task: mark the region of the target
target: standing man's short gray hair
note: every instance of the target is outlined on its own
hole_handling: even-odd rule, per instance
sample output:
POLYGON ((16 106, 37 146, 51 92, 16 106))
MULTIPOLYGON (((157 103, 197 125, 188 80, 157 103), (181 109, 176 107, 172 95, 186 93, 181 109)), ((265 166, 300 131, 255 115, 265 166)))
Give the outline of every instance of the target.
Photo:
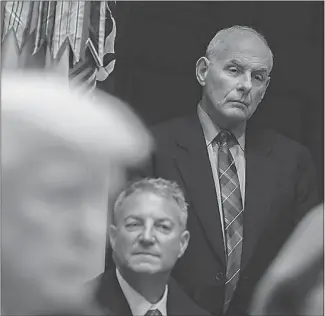
POLYGON ((250 27, 246 26, 235 25, 231 27, 223 29, 217 32, 213 38, 210 42, 206 50, 206 56, 209 58, 216 54, 217 49, 216 48, 220 45, 222 45, 227 37, 228 36, 232 33, 246 33, 248 32, 253 34, 260 38, 269 49, 273 60, 273 54, 269 45, 265 37, 260 33, 254 29, 250 27))

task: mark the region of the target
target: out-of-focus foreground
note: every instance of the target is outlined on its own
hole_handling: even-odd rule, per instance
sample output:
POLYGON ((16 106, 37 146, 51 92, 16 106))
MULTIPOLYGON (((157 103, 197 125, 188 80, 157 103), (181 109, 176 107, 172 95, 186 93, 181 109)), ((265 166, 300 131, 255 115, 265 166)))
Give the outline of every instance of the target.
POLYGON ((139 119, 123 102, 109 95, 97 94, 91 99, 72 91, 57 77, 44 73, 2 73, 1 112, 2 208, 1 240, 2 258, 2 315, 46 314, 71 313, 76 314, 95 313, 89 304, 90 293, 82 285, 104 270, 107 218, 107 214, 111 201, 124 183, 126 169, 140 164, 150 153, 152 145, 151 137, 139 119))

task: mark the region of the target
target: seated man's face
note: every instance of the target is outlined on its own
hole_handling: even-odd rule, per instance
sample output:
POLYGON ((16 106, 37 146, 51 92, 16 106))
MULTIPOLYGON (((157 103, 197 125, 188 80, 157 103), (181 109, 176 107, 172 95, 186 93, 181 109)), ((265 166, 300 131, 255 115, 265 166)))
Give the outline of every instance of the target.
POLYGON ((115 225, 112 224, 110 234, 111 242, 117 266, 122 270, 126 270, 141 273, 153 274, 170 272, 178 258, 182 256, 188 244, 189 238, 189 234, 181 223, 181 213, 178 206, 175 201, 166 199, 149 192, 137 192, 130 196, 122 203, 121 208, 115 215, 115 225))
POLYGON ((24 294, 26 306, 21 307, 23 311, 45 309, 50 305, 59 306, 71 305, 77 306, 84 302, 83 284, 103 271, 106 234, 108 191, 107 179, 110 178, 110 184, 118 185, 119 178, 108 170, 91 161, 92 157, 87 157, 75 148, 69 148, 49 142, 35 153, 28 154, 20 160, 24 163, 19 164, 3 175, 3 194, 2 243, 3 295, 11 295, 13 300, 20 289, 24 294), (40 303, 45 306, 28 306, 40 303))

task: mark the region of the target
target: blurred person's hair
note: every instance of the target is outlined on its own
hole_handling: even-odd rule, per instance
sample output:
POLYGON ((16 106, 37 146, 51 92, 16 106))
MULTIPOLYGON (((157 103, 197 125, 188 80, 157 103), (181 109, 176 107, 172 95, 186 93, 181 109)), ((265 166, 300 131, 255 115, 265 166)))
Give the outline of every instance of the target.
MULTIPOLYGON (((25 128, 32 130, 41 130, 46 133, 56 135, 57 138, 92 154, 109 155, 110 160, 121 166, 132 166, 144 160, 152 146, 152 139, 140 120, 133 112, 129 106, 117 98, 107 94, 99 92, 91 99, 71 89, 57 76, 43 72, 32 71, 19 73, 11 72, 4 72, 1 77, 2 89, 1 97, 2 113, 2 128, 5 133, 9 129, 15 128, 15 132, 20 132, 23 137, 25 128)), ((2 153, 2 163, 6 165, 19 158, 16 154, 10 155, 12 146, 6 146, 2 153)), ((28 145, 34 145, 31 140, 28 145)))

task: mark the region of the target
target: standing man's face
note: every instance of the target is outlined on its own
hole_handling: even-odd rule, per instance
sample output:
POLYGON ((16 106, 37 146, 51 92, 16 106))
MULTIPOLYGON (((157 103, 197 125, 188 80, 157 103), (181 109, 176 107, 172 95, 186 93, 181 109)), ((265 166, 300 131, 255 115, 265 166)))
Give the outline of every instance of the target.
POLYGON ((124 269, 138 273, 156 274, 157 273, 169 273, 175 264, 178 258, 182 256, 188 244, 189 238, 189 233, 184 228, 181 222, 180 211, 176 202, 168 200, 155 194, 148 192, 139 192, 130 196, 124 201, 117 215, 115 213, 115 225, 111 227, 110 237, 112 246, 118 267, 123 270, 124 269))
MULTIPOLYGON (((108 187, 108 176, 116 186, 118 181, 115 174, 107 175, 110 171, 91 161, 91 157, 86 157, 77 150, 54 146, 49 143, 49 148, 40 149, 37 155, 23 157, 23 163, 12 170, 3 179, 3 206, 6 210, 2 219, 2 251, 3 257, 2 266, 8 277, 7 292, 14 283, 16 292, 21 289, 24 296, 17 301, 27 305, 20 307, 23 312, 32 312, 53 307, 82 306, 84 300, 87 296, 84 290, 84 284, 101 272, 101 264, 103 267, 106 236, 107 208, 107 192, 113 189, 108 187)), ((9 293, 9 298, 15 299, 15 295, 9 293)))
POLYGON ((262 40, 255 35, 247 32, 245 32, 237 35, 233 34, 217 47, 215 53, 207 59, 206 57, 200 59, 197 64, 197 78, 203 89, 202 104, 207 112, 221 125, 226 125, 221 127, 225 127, 238 124, 247 120, 252 116, 263 97, 269 82, 269 76, 272 66, 272 57, 269 49, 262 40))

